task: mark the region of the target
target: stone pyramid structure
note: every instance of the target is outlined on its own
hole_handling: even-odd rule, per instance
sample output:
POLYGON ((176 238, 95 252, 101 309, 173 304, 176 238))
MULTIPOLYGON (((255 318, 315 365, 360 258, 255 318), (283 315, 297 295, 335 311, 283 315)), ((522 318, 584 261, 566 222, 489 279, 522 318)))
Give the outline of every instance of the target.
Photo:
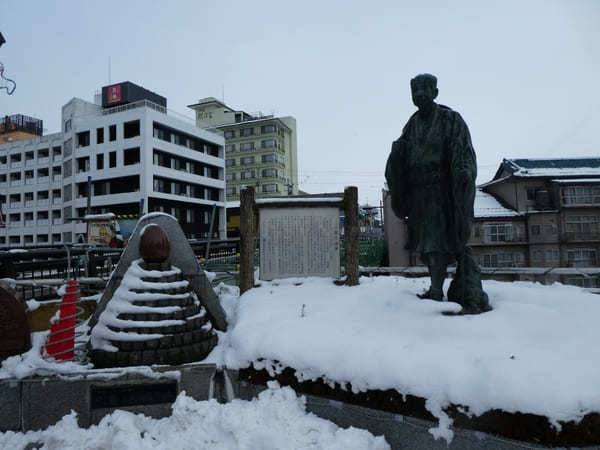
POLYGON ((160 364, 174 365, 203 360, 219 341, 215 330, 226 331, 227 324, 224 312, 214 291, 204 273, 200 268, 193 252, 176 220, 171 216, 160 213, 151 213, 140 219, 131 239, 110 279, 90 323, 89 355, 96 368, 160 364))

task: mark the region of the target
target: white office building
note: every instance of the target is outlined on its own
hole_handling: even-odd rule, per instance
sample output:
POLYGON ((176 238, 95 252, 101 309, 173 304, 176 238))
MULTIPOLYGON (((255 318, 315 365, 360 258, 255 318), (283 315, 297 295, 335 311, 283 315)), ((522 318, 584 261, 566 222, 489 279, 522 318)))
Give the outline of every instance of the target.
POLYGON ((62 132, 0 144, 0 204, 2 208, 4 226, 0 228, 0 247, 74 243, 86 232, 86 225, 81 219, 88 213, 141 214, 153 211, 169 213, 177 218, 187 237, 201 239, 209 236, 213 208, 215 214, 211 237, 226 238, 224 137, 202 129, 169 113, 166 107, 166 99, 131 83, 126 82, 103 88, 102 96, 98 95, 94 103, 75 98, 62 107, 62 132), (91 208, 88 212, 88 194, 91 208))

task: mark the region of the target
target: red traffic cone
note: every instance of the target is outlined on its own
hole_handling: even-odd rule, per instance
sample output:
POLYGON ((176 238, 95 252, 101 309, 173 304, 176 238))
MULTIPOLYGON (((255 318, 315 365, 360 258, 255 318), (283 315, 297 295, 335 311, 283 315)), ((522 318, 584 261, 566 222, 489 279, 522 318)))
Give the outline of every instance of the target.
POLYGON ((74 356, 74 344, 76 320, 76 304, 78 300, 79 289, 77 280, 70 280, 68 284, 60 306, 59 319, 52 325, 50 333, 45 344, 45 351, 48 356, 52 356, 56 360, 72 360, 74 356))

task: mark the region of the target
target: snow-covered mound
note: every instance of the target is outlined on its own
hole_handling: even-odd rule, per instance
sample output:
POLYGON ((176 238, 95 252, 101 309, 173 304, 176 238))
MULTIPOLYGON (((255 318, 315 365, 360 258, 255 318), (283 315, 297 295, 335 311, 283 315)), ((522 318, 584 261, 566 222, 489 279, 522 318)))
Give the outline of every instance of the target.
POLYGON ((319 278, 291 279, 267 282, 237 298, 231 288, 221 288, 222 302, 228 311, 231 327, 211 356, 212 360, 231 368, 255 367, 268 369, 272 374, 286 367, 294 368, 299 380, 323 377, 327 382, 350 383, 354 391, 395 389, 399 392, 426 398, 428 409, 444 423, 449 423, 442 408, 450 404, 464 405, 475 416, 495 407, 509 412, 531 413, 546 416, 553 422, 579 420, 587 413, 600 411, 600 330, 596 323, 600 314, 600 297, 577 288, 558 284, 547 286, 526 282, 483 282, 494 311, 474 316, 444 316, 441 312, 461 310, 458 304, 418 299, 415 294, 424 290, 429 280, 395 277, 361 278, 358 287, 335 286, 331 280, 319 278))
POLYGON ((273 383, 268 390, 261 393, 258 399, 251 401, 234 400, 226 404, 219 404, 215 401, 197 401, 181 393, 173 405, 172 417, 156 419, 123 411, 117 411, 103 418, 99 424, 88 429, 78 428, 76 413, 65 416, 61 421, 45 430, 25 433, 6 432, 0 435, 0 449, 23 449, 29 444, 43 443, 46 450, 115 449, 195 449, 220 450, 251 449, 272 450, 295 449, 383 450, 390 448, 383 437, 375 437, 366 431, 353 428, 341 429, 332 423, 306 412, 304 398, 298 398, 290 388, 279 388, 273 383))

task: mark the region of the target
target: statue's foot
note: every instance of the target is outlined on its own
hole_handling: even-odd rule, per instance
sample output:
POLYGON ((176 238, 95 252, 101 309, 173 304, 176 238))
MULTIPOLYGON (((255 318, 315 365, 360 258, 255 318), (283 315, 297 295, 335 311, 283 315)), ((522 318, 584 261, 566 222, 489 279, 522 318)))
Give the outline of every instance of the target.
POLYGON ((441 290, 439 291, 429 288, 429 289, 421 294, 417 294, 417 296, 421 299, 429 299, 438 301, 442 301, 443 299, 443 293, 441 290))

